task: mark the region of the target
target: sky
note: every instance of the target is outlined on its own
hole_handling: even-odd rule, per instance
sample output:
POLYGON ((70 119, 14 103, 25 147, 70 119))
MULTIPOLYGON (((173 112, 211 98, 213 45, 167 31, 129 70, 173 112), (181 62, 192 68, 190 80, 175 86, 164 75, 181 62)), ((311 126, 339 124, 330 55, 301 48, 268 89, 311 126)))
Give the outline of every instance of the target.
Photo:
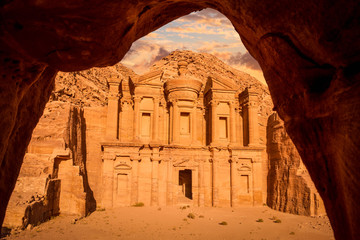
POLYGON ((173 21, 133 43, 131 48, 121 62, 126 66, 132 69, 138 74, 146 73, 153 64, 175 50, 189 50, 197 52, 202 52, 209 53, 214 55, 227 64, 237 69, 248 73, 264 83, 265 81, 260 67, 256 60, 250 55, 242 43, 238 34, 229 20, 218 11, 211 9, 206 9, 201 11, 195 12, 173 21))

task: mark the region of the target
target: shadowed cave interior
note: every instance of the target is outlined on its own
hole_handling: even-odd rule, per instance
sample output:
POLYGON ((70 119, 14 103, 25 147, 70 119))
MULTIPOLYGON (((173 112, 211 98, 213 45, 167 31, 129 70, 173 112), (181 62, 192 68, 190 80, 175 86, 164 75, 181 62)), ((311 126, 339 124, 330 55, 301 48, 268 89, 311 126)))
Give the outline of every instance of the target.
POLYGON ((357 68, 359 60, 359 45, 357 40, 359 7, 356 1, 337 1, 330 3, 323 1, 300 3, 290 3, 286 1, 264 3, 235 1, 212 1, 193 3, 183 1, 174 1, 163 3, 144 2, 130 3, 122 1, 115 3, 105 3, 95 9, 95 1, 87 3, 87 9, 80 4, 71 6, 67 1, 54 5, 46 1, 40 3, 28 2, 26 6, 16 1, 4 3, 1 10, 4 21, 1 39, 2 78, 1 87, 1 118, 0 123, 3 128, 0 150, 1 169, 0 174, 0 193, 2 197, 0 212, 2 222, 7 204, 19 173, 25 150, 30 140, 32 131, 40 117, 51 92, 57 71, 72 71, 113 64, 120 60, 129 48, 133 41, 172 20, 196 10, 210 7, 218 10, 228 17, 241 37, 246 47, 262 67, 274 104, 274 108, 285 123, 285 127, 301 156, 319 192, 322 197, 336 237, 340 239, 356 239, 359 220, 357 200, 360 194, 358 177, 359 173, 359 164, 356 157, 360 154, 357 142, 359 129, 359 74, 357 68))

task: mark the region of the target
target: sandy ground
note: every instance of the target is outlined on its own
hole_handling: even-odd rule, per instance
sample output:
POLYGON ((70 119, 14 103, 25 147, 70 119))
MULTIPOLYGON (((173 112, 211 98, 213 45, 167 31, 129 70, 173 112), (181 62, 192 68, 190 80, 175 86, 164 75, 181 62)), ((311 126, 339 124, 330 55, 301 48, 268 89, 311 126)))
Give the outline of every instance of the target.
POLYGON ((190 239, 204 239, 208 240, 229 239, 307 239, 314 239, 318 240, 327 239, 334 239, 328 218, 324 217, 304 217, 275 211, 267 207, 252 207, 232 209, 228 208, 213 208, 185 207, 185 210, 178 207, 126 207, 117 209, 102 211, 96 211, 86 218, 80 219, 74 223, 74 217, 68 216, 59 216, 30 230, 26 230, 4 239, 42 239, 46 240, 67 239, 75 240, 80 239, 90 240, 95 239, 179 239, 183 240, 190 239), (194 219, 188 217, 189 213, 195 215, 194 219), (275 224, 275 219, 282 221, 275 224), (221 223, 226 221, 227 225, 221 225, 221 223))

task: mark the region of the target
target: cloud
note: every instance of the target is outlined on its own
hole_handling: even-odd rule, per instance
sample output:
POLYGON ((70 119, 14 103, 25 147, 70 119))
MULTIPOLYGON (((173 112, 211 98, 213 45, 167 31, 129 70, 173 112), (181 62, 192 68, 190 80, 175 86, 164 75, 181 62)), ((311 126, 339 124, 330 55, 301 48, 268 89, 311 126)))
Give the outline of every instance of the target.
POLYGON ((162 38, 164 37, 159 34, 160 33, 153 32, 152 32, 147 35, 146 36, 147 38, 151 38, 156 39, 162 38))
POLYGON ((206 24, 197 24, 192 23, 188 24, 184 24, 180 26, 169 27, 165 29, 165 32, 170 33, 176 33, 180 38, 182 34, 186 34, 207 35, 215 35, 220 37, 221 39, 221 35, 224 39, 229 40, 239 40, 240 38, 236 31, 232 28, 222 29, 224 28, 216 27, 210 27, 206 24))
POLYGON ((232 27, 232 25, 228 18, 219 12, 215 10, 211 9, 206 9, 201 11, 192 13, 183 17, 182 17, 175 21, 182 22, 191 22, 199 24, 206 24, 210 26, 220 27, 232 27))
POLYGON ((228 60, 231 58, 232 54, 231 52, 218 52, 214 51, 214 52, 209 53, 215 56, 226 63, 228 63, 228 60))
POLYGON ((212 29, 208 28, 206 25, 202 24, 196 24, 198 25, 190 24, 184 24, 184 25, 176 27, 170 27, 165 30, 167 32, 185 33, 189 33, 206 34, 216 34, 216 32, 212 29))
POLYGON ((261 70, 260 66, 256 60, 247 52, 244 54, 240 53, 242 52, 237 52, 237 53, 230 57, 229 61, 228 59, 229 64, 234 65, 244 65, 249 68, 252 69, 257 70, 261 70))
POLYGON ((183 39, 187 39, 185 38, 189 39, 193 39, 197 38, 188 34, 187 34, 180 33, 176 35, 183 39))
POLYGON ((171 50, 169 50, 161 44, 154 43, 151 41, 137 40, 133 45, 129 52, 126 54, 121 62, 126 66, 129 67, 139 74, 142 74, 148 71, 149 68, 156 62, 160 60, 164 57, 170 54, 171 50))
POLYGON ((163 27, 164 31, 168 33, 182 33, 195 34, 202 35, 200 34, 215 35, 222 35, 226 39, 234 39, 238 40, 239 37, 230 21, 224 15, 217 11, 212 9, 206 9, 201 11, 192 13, 186 16, 180 18, 176 20, 171 23, 167 27, 163 27))
POLYGON ((247 52, 240 39, 238 34, 233 27, 230 21, 223 14, 211 9, 206 9, 195 13, 192 13, 176 20, 149 34, 145 37, 135 42, 130 50, 125 56, 122 62, 125 66, 132 68, 136 73, 141 74, 145 73, 155 62, 166 56, 171 52, 178 49, 186 49, 199 52, 206 52, 214 55, 230 66, 250 74, 263 81, 262 69, 253 57, 247 52))
POLYGON ((158 52, 158 53, 153 59, 151 62, 151 65, 150 66, 154 64, 156 62, 160 60, 164 57, 168 56, 171 53, 165 49, 161 47, 158 52))
POLYGON ((204 42, 202 43, 200 48, 197 49, 197 51, 202 52, 208 52, 208 53, 212 52, 217 49, 224 49, 229 47, 230 45, 226 43, 220 43, 216 41, 212 41, 210 42, 204 42))

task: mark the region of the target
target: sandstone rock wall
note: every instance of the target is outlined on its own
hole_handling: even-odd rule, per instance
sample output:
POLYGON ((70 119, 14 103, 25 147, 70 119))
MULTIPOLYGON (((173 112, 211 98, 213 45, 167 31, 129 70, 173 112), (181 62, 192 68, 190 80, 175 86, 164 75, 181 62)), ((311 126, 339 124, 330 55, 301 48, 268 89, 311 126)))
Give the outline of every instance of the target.
MULTIPOLYGON (((66 140, 67 145, 71 151, 72 155, 72 165, 78 167, 78 173, 81 177, 83 186, 82 187, 85 193, 85 198, 86 202, 85 211, 80 211, 80 215, 85 215, 95 210, 96 204, 93 194, 88 182, 87 163, 87 151, 86 128, 86 121, 84 117, 84 110, 76 106, 72 106, 70 112, 70 116, 69 121, 67 127, 68 128, 66 140)), ((75 173, 71 176, 76 176, 75 173)), ((59 166, 59 170, 62 168, 59 166)), ((68 183, 71 184, 71 182, 68 183)))
POLYGON ((84 117, 86 125, 86 171, 88 178, 88 183, 90 187, 93 192, 95 201, 96 201, 97 205, 101 199, 102 185, 101 179, 102 159, 101 143, 105 134, 106 126, 106 119, 107 107, 97 106, 92 107, 84 107, 84 117))
POLYGON ((47 220, 51 217, 60 213, 74 214, 80 216, 85 216, 89 211, 93 211, 96 205, 90 188, 87 182, 86 160, 85 121, 83 115, 83 111, 80 107, 59 101, 52 101, 47 104, 43 115, 33 133, 32 138, 28 147, 15 189, 10 200, 4 223, 4 226, 12 228, 20 227, 24 228, 29 224, 34 225, 47 220))
POLYGON ((283 122, 275 112, 269 118, 267 128, 267 150, 269 158, 269 166, 267 182, 268 191, 267 200, 267 205, 274 209, 286 212, 309 216, 326 214, 322 200, 317 191, 306 168, 303 163, 294 145, 285 130, 283 122))
POLYGON ((36 200, 36 201, 32 202, 26 207, 22 221, 21 228, 23 229, 27 227, 28 225, 35 226, 50 219, 51 217, 59 215, 60 211, 59 201, 60 197, 61 181, 58 179, 48 179, 45 190, 46 195, 42 198, 36 200))
MULTIPOLYGON (((24 158, 22 167, 8 206, 4 223, 4 226, 11 227, 26 227, 22 221, 22 217, 28 218, 28 223, 34 224, 41 220, 48 220, 48 213, 58 214, 58 204, 48 204, 43 202, 41 198, 58 191, 60 184, 55 184, 56 187, 49 187, 47 184, 53 172, 53 166, 52 155, 55 149, 65 149, 65 142, 64 137, 66 132, 69 115, 70 106, 68 103, 58 102, 54 101, 47 104, 43 114, 37 126, 34 130, 24 158), (43 216, 47 216, 41 219, 33 216, 38 216, 42 215, 44 211, 48 212, 43 216), (37 202, 36 205, 32 203, 37 202), (29 208, 31 210, 25 210, 29 208)), ((58 195, 50 195, 55 197, 58 195)))

